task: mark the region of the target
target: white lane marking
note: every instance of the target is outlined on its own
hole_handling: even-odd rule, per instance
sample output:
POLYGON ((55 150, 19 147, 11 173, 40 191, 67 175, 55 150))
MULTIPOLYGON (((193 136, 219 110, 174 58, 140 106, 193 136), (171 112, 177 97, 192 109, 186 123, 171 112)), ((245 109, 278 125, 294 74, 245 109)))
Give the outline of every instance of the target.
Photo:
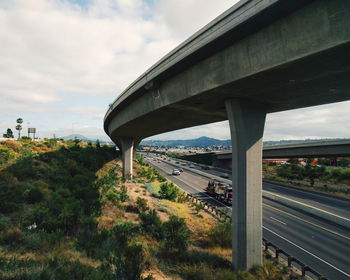
POLYGON ((295 219, 311 225, 315 227, 319 228, 325 231, 338 236, 345 239, 350 240, 350 237, 344 235, 330 229, 317 224, 304 219, 300 217, 296 216, 292 214, 276 208, 272 206, 267 204, 263 204, 263 206, 273 209, 275 211, 282 213, 295 219))
POLYGON ((315 258, 321 261, 331 267, 343 274, 347 276, 348 277, 350 277, 350 274, 347 273, 338 268, 326 261, 317 256, 303 248, 282 236, 271 230, 263 226, 264 229, 274 234, 282 239, 287 242, 293 245, 303 251, 309 254, 315 258))
POLYGON ((284 225, 288 225, 286 223, 279 220, 278 219, 271 216, 270 218, 284 225))
POLYGON ((326 210, 318 208, 319 207, 312 206, 312 205, 301 202, 275 193, 267 191, 263 191, 263 196, 265 192, 266 193, 278 197, 280 197, 286 200, 288 200, 298 204, 303 205, 321 212, 327 213, 328 214, 345 220, 349 222, 350 222, 350 219, 347 218, 326 210))

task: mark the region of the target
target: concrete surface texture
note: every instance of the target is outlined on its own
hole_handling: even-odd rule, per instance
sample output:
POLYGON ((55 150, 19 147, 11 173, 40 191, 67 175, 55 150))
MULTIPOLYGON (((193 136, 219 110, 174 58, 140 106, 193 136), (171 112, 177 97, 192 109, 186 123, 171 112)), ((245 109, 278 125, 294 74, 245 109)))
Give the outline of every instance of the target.
POLYGON ((238 99, 234 100, 227 100, 225 104, 229 119, 232 143, 232 151, 235 156, 232 162, 232 178, 233 192, 232 211, 233 215, 232 219, 233 239, 232 237, 233 248, 233 264, 236 269, 245 269, 255 264, 260 264, 262 260, 262 253, 260 248, 262 237, 262 176, 261 172, 262 164, 261 160, 255 160, 261 158, 262 148, 262 142, 266 113, 263 106, 249 102, 245 102, 238 99))

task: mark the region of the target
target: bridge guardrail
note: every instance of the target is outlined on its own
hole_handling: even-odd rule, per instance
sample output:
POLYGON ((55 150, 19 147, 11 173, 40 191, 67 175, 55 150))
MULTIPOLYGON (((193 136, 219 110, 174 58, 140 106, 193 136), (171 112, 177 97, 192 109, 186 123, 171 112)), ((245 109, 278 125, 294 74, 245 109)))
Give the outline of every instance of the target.
MULTIPOLYGON (((287 266, 290 268, 294 267, 299 271, 301 276, 306 276, 306 272, 310 273, 319 280, 326 280, 328 279, 318 272, 302 262, 296 258, 287 253, 285 250, 281 249, 275 245, 271 242, 264 238, 263 239, 264 252, 272 257, 277 261, 284 265, 284 264, 280 258, 281 254, 285 256, 287 260, 287 266), (271 246, 274 250, 275 254, 274 255, 268 250, 271 246), (292 264, 295 263, 299 265, 301 269, 300 268, 292 264)), ((230 216, 230 215, 221 210, 217 207, 209 204, 210 203, 205 202, 198 198, 190 194, 186 193, 188 198, 193 202, 198 203, 204 206, 204 209, 206 209, 213 214, 217 215, 220 219, 225 218, 221 221, 226 221, 230 216)))
POLYGON ((292 266, 293 268, 293 262, 297 264, 301 267, 301 276, 306 276, 307 271, 314 275, 319 280, 327 280, 327 278, 326 278, 320 274, 320 273, 306 265, 302 262, 294 257, 290 255, 285 251, 264 238, 263 237, 264 252, 274 258, 279 262, 280 262, 280 255, 283 254, 287 259, 287 266, 291 268, 292 266), (269 250, 270 246, 271 247, 275 250, 275 254, 273 255, 269 250))

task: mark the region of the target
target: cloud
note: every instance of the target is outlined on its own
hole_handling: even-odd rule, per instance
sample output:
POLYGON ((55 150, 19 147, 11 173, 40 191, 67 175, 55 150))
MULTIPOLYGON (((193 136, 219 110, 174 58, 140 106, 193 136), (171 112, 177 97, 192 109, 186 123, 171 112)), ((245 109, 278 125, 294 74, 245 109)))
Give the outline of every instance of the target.
POLYGON ((156 20, 166 25, 171 35, 182 40, 187 37, 191 36, 196 31, 203 27, 210 21, 229 8, 239 1, 237 0, 223 0, 219 1, 205 0, 179 0, 175 1, 171 0, 156 0, 155 14, 156 20))
POLYGON ((289 111, 281 112, 268 115, 266 125, 265 134, 264 138, 268 140, 291 139, 320 138, 343 138, 350 137, 349 133, 350 129, 350 122, 349 115, 350 101, 337 103, 289 111))
MULTIPOLYGON (((61 127, 62 131, 70 132, 72 123, 76 122, 79 127, 88 124, 94 128, 93 133, 103 134, 102 121, 108 105, 132 82, 158 60, 222 12, 238 1, 234 0, 212 1, 208 0, 29 0, 0 0, 0 91, 2 119, 0 130, 4 130, 19 115, 25 118, 27 122, 35 123, 39 131, 46 131, 51 137, 51 127, 61 127)), ((268 115, 265 138, 288 138, 316 136, 324 137, 345 135, 349 128, 350 118, 346 113, 350 103, 345 103, 319 108, 268 115), (338 118, 339 114, 345 114, 338 118)), ((158 136, 168 138, 190 138, 205 135, 223 139, 230 137, 227 121, 178 131, 158 136)))
POLYGON ((41 92, 35 91, 31 89, 26 90, 22 88, 23 89, 10 89, 6 90, 1 93, 2 97, 5 98, 10 101, 18 103, 29 104, 27 105, 36 104, 40 104, 51 103, 55 102, 60 101, 60 98, 56 95, 52 93, 46 92, 41 92))

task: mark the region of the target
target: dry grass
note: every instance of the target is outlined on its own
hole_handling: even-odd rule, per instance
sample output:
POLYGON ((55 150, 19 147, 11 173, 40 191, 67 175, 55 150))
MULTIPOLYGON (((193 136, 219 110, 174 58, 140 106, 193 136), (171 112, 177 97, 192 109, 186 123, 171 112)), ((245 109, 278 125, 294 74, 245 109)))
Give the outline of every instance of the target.
POLYGON ((99 228, 104 229, 111 229, 117 221, 124 220, 125 218, 125 212, 116 206, 109 202, 108 202, 103 205, 102 210, 101 217, 97 218, 98 226, 99 228))
POLYGON ((207 234, 211 228, 215 226, 217 220, 209 214, 202 210, 198 215, 195 209, 188 203, 180 203, 174 202, 167 200, 158 200, 158 206, 160 210, 165 212, 170 215, 175 215, 185 219, 186 223, 190 229, 192 233, 192 240, 197 241, 202 241, 207 239, 207 234))
POLYGON ((0 147, 4 147, 12 149, 13 151, 17 153, 21 150, 22 146, 22 143, 14 140, 4 140, 6 141, 1 141, 0 143, 0 147))

